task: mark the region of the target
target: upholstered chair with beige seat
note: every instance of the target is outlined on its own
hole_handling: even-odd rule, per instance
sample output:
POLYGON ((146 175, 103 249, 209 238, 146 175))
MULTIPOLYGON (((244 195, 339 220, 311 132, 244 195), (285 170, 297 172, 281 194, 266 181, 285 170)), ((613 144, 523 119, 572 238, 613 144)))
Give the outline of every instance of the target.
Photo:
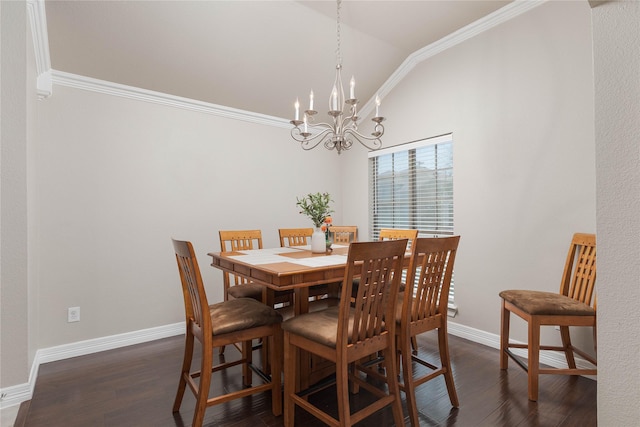
POLYGON ((179 412, 185 390, 188 386, 196 398, 192 427, 201 427, 207 407, 224 403, 256 393, 271 392, 273 414, 277 416, 282 413, 281 382, 282 360, 282 334, 281 325, 282 317, 273 308, 251 298, 240 298, 209 305, 195 254, 191 242, 172 240, 177 262, 183 292, 186 321, 186 336, 184 354, 179 383, 173 407, 173 412, 179 412), (235 390, 226 388, 222 394, 210 397, 210 390, 213 379, 213 374, 242 364, 242 381, 235 390), (255 339, 269 340, 270 346, 270 365, 273 381, 253 364, 251 342, 255 339), (241 343, 241 359, 214 365, 213 348, 236 343, 241 343), (191 372, 194 350, 200 351, 200 369, 191 372), (261 384, 253 385, 252 370, 260 371, 261 384), (198 340, 200 345, 194 346, 194 340, 198 340))
MULTIPOLYGON (((398 240, 386 242, 371 242, 351 243, 349 251, 339 306, 317 312, 300 315, 283 322, 284 337, 285 367, 284 426, 294 427, 295 406, 299 406, 326 424, 333 426, 350 426, 371 416, 379 410, 390 405, 392 409, 395 425, 400 426, 404 424, 398 386, 395 347, 395 322, 384 322, 394 316, 407 241, 398 240), (335 364, 336 402, 337 418, 322 407, 314 405, 310 395, 330 385, 328 384, 301 390, 301 384, 306 374, 305 367, 299 364, 301 350, 317 355, 335 364), (357 360, 382 352, 385 358, 385 368, 384 385, 367 382, 350 369, 357 360), (377 400, 352 413, 350 403, 349 381, 372 394, 377 400), (354 275, 360 275, 360 284, 353 306, 350 301, 354 275)), ((375 419, 368 422, 375 424, 375 419)))
MULTIPOLYGON (((259 249, 263 247, 261 230, 220 230, 219 235, 221 252, 234 252, 246 250, 259 249)), ((266 290, 264 286, 248 282, 245 278, 223 271, 224 300, 245 297, 254 299, 265 302, 266 300, 266 290)))
POLYGON ((500 367, 505 371, 508 367, 508 359, 511 358, 528 373, 528 399, 537 402, 539 393, 539 374, 590 375, 597 375, 596 358, 573 346, 570 338, 569 327, 593 327, 594 343, 594 351, 596 342, 596 300, 595 293, 596 271, 596 238, 595 234, 575 233, 567 255, 559 293, 530 290, 506 290, 499 293, 502 300, 501 311, 500 367), (511 342, 509 336, 511 312, 526 321, 528 326, 528 343, 524 344, 511 342), (562 351, 566 357, 567 368, 540 367, 540 350, 562 351), (540 328, 547 325, 559 326, 562 346, 540 345, 540 328), (574 352, 594 366, 577 367, 574 352), (510 348, 527 349, 527 357, 526 361, 516 355, 510 348))

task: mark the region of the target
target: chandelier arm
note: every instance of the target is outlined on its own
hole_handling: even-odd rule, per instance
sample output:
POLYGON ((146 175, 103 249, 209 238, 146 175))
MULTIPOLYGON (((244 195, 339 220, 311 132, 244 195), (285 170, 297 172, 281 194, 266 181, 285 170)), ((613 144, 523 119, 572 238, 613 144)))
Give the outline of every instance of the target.
POLYGON ((328 128, 317 134, 312 136, 310 135, 304 136, 302 131, 297 127, 291 128, 291 137, 296 141, 301 143, 301 147, 306 150, 312 149, 318 146, 328 136, 332 133, 332 129, 328 128))
POLYGON ((318 134, 311 138, 301 142, 301 147, 305 150, 310 150, 316 147, 323 142, 326 148, 328 144, 331 145, 332 141, 331 133, 328 130, 318 134))
MULTIPOLYGON (((376 124, 373 136, 369 137, 362 134, 352 129, 346 129, 344 132, 345 137, 345 141, 353 142, 346 136, 350 135, 362 145, 367 148, 371 150, 376 150, 382 148, 382 143, 380 138, 384 133, 384 127, 380 124, 376 124), (368 143, 369 140, 372 143, 368 143)), ((351 145, 349 143, 349 148, 351 145)))

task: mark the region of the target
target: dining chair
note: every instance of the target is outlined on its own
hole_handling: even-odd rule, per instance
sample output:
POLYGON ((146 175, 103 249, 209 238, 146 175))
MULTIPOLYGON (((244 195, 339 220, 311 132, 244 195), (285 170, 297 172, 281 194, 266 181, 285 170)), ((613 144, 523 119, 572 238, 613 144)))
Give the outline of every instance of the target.
MULTIPOLYGON (((383 228, 379 230, 378 240, 383 241, 387 240, 408 239, 407 249, 411 249, 414 241, 417 239, 418 233, 419 230, 415 229, 383 228)), ((412 339, 412 344, 414 351, 414 353, 418 351, 417 341, 414 336, 412 339)), ((403 292, 406 286, 404 279, 400 285, 400 292, 403 292)))
POLYGON ((279 233, 280 243, 281 247, 290 247, 303 246, 310 245, 310 241, 314 230, 313 228, 279 228, 279 233))
MULTIPOLYGON (((275 307, 288 306, 293 304, 293 291, 289 290, 285 291, 274 291, 262 285, 253 283, 241 276, 232 274, 225 271, 223 274, 224 298, 225 301, 238 298, 251 298, 262 302, 270 306, 275 307)), ((257 249, 263 249, 263 243, 261 230, 220 230, 219 233, 221 252, 233 252, 257 249)), ((268 348, 263 348, 263 358, 268 359, 268 348)), ((222 355, 225 350, 225 346, 220 346, 219 351, 222 355)), ((264 367, 268 370, 268 360, 264 367)))
POLYGON ((397 240, 389 242, 370 242, 352 243, 349 249, 342 291, 342 297, 338 306, 317 312, 300 315, 283 322, 284 338, 285 389, 284 396, 284 427, 294 427, 295 405, 300 407, 330 426, 350 426, 372 415, 382 408, 391 405, 396 426, 404 425, 398 383, 395 356, 395 322, 385 322, 384 319, 393 318, 397 298, 407 240, 397 240), (312 402, 308 396, 330 385, 324 383, 302 390, 297 375, 300 350, 315 354, 335 364, 335 379, 337 398, 337 418, 312 402), (379 388, 374 384, 363 380, 356 372, 349 369, 355 361, 383 351, 384 359, 386 388, 379 388), (349 397, 349 379, 378 399, 351 414, 349 397), (349 303, 354 275, 361 276, 361 283, 354 305, 349 303))
POLYGON ((594 352, 596 348, 596 300, 595 293, 596 271, 596 238, 595 234, 575 233, 569 248, 561 281, 559 293, 546 292, 533 290, 506 290, 499 293, 501 300, 500 369, 507 370, 509 357, 528 373, 528 398, 532 401, 538 401, 540 374, 597 375, 596 358, 573 346, 571 342, 569 326, 589 326, 593 328, 594 352), (509 338, 510 320, 511 312, 528 322, 528 344, 512 343, 509 338), (540 350, 563 351, 565 356, 568 368, 540 368, 540 350), (545 325, 559 326, 562 346, 540 345, 540 328, 545 325), (581 368, 576 367, 574 353, 579 355, 594 366, 581 368), (527 348, 527 360, 523 361, 510 350, 512 348, 527 348))
POLYGON ((356 242, 358 240, 357 235, 357 226, 334 226, 336 225, 330 227, 330 232, 332 236, 333 243, 337 244, 348 245, 352 242, 356 242))
POLYGON ((398 349, 402 363, 402 382, 399 387, 405 394, 411 425, 415 427, 419 425, 415 388, 443 374, 452 407, 459 407, 449 354, 447 327, 449 290, 460 236, 437 238, 419 238, 414 241, 407 281, 407 287, 397 302, 396 317, 396 333, 398 349), (438 338, 439 365, 435 365, 423 358, 419 358, 415 350, 415 340, 418 335, 436 329, 438 338), (414 369, 414 363, 428 369, 414 369))
MULTIPOLYGON (((292 291, 272 291, 261 285, 250 282, 244 277, 227 272, 223 272, 223 276, 224 296, 225 300, 244 297, 252 298, 263 302, 269 305, 283 304, 287 305, 292 303, 293 294, 292 291)), ((263 243, 261 230, 219 230, 221 252, 233 252, 257 249, 263 249, 263 243)))
POLYGON ((385 228, 379 229, 378 240, 385 240, 408 239, 409 241, 407 247, 409 249, 411 249, 413 242, 417 238, 418 234, 418 229, 407 229, 385 228))
MULTIPOLYGON (((413 242, 417 237, 418 233, 418 229, 401 229, 383 228, 379 230, 378 241, 394 240, 403 239, 408 239, 407 249, 411 248, 413 242)), ((359 278, 354 278, 354 286, 353 293, 357 292, 357 289, 359 285, 359 278)), ((400 291, 402 292, 406 286, 403 280, 400 286, 400 291)))
POLYGON ((184 354, 179 383, 172 411, 178 413, 187 385, 194 394, 196 401, 192 427, 202 426, 206 408, 250 395, 271 390, 272 412, 276 417, 282 413, 281 383, 282 361, 282 335, 281 324, 282 318, 274 309, 251 298, 240 298, 209 305, 194 250, 191 242, 172 239, 182 287, 186 319, 186 333, 184 354), (242 383, 237 390, 229 390, 226 386, 223 393, 210 397, 210 388, 214 374, 240 364, 242 365, 242 383), (251 343, 253 339, 269 340, 271 379, 253 364, 251 343), (241 359, 214 365, 213 348, 242 342, 241 359), (193 360, 195 339, 200 342, 200 370, 190 371, 193 360), (252 385, 252 369, 263 379, 260 385, 252 385))
MULTIPOLYGON (((261 230, 220 230, 219 233, 221 252, 233 252, 246 250, 259 249, 263 247, 261 230)), ((246 297, 255 299, 259 301, 266 302, 266 289, 264 286, 252 283, 242 277, 225 271, 223 274, 224 300, 246 297)))

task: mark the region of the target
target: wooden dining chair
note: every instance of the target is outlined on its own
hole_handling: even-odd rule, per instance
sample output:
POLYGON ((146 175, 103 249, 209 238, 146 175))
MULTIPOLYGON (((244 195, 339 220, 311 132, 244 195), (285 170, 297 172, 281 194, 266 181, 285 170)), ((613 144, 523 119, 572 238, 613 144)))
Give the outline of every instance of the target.
POLYGON ((391 405, 396 426, 404 425, 399 393, 395 357, 395 322, 384 322, 394 315, 407 240, 398 240, 390 242, 370 242, 352 243, 349 250, 341 298, 339 306, 317 312, 296 316, 283 323, 284 336, 285 370, 284 426, 294 427, 295 405, 299 406, 329 426, 350 426, 372 415, 384 407, 391 405), (297 375, 300 350, 317 355, 335 364, 335 378, 337 397, 337 418, 311 402, 309 395, 328 386, 324 383, 301 391, 297 375), (385 355, 386 387, 381 389, 359 377, 356 372, 348 369, 354 362, 380 351, 385 355), (351 414, 349 398, 349 379, 378 400, 351 414), (354 275, 361 276, 361 284, 353 307, 349 302, 354 275))
POLYGON ((400 385, 400 389, 405 392, 407 406, 412 426, 419 427, 415 388, 443 374, 452 407, 459 406, 449 355, 447 327, 448 316, 447 312, 449 291, 460 236, 438 238, 419 238, 414 240, 410 265, 408 269, 407 286, 398 301, 396 312, 396 334, 398 341, 398 350, 401 356, 403 381, 400 385), (436 365, 420 357, 415 353, 415 338, 420 334, 437 329, 440 364, 436 365), (414 370, 414 363, 421 365, 427 369, 414 370), (421 375, 415 376, 418 371, 421 375))
MULTIPOLYGON (((418 229, 398 229, 384 228, 379 230, 378 240, 381 241, 391 240, 406 239, 408 240, 407 248, 411 247, 418 234, 418 229)), ((354 286, 353 293, 357 292, 357 289, 359 285, 359 280, 357 277, 354 281, 354 286)), ((403 280, 400 286, 400 291, 402 292, 406 286, 403 280)))
POLYGON ((179 412, 186 386, 195 394, 196 403, 192 426, 197 427, 202 426, 206 408, 257 393, 271 391, 272 411, 276 417, 282 413, 281 383, 282 361, 282 335, 281 324, 282 318, 274 309, 251 298, 240 298, 209 305, 194 250, 190 242, 172 239, 182 287, 186 319, 186 333, 184 355, 178 388, 173 407, 173 412, 179 412), (212 374, 242 364, 242 383, 235 391, 226 389, 223 394, 210 397, 212 374), (269 339, 271 380, 253 364, 251 343, 253 339, 269 339), (241 359, 226 363, 213 364, 213 348, 243 342, 241 359), (196 338, 200 343, 200 370, 191 371, 194 351, 194 342, 196 338), (262 384, 252 386, 252 370, 256 371, 262 379, 262 384))
POLYGON ((418 235, 418 229, 405 229, 387 228, 383 228, 379 230, 378 239, 382 241, 387 240, 408 239, 409 241, 407 247, 409 249, 411 249, 413 243, 418 235))
MULTIPOLYGON (((413 244, 413 241, 418 238, 418 230, 411 228, 381 228, 378 234, 378 241, 405 239, 408 239, 407 249, 410 249, 413 244)), ((356 278, 353 283, 354 295, 357 291, 360 279, 356 278)), ((418 352, 418 342, 414 337, 412 343, 414 352, 418 352)), ((400 284, 400 292, 404 292, 406 286, 404 279, 400 284)))
POLYGON ((538 401, 539 374, 590 375, 597 375, 596 358, 571 345, 569 326, 589 326, 593 328, 594 340, 594 351, 596 346, 596 303, 595 292, 596 270, 596 236, 592 234, 576 233, 573 237, 567 256, 561 281, 559 293, 530 290, 506 290, 499 293, 501 300, 500 368, 504 370, 508 369, 508 357, 512 358, 521 368, 528 372, 528 398, 532 401, 538 401), (512 343, 509 338, 510 316, 512 312, 528 323, 528 344, 512 343), (563 351, 565 356, 568 368, 539 368, 540 350, 563 351), (559 326, 562 346, 540 345, 540 328, 545 325, 559 326), (574 352, 592 364, 594 368, 576 368, 574 352), (510 348, 526 348, 528 357, 526 363, 512 352, 510 348))
MULTIPOLYGON (((263 247, 261 230, 220 230, 219 233, 221 252, 234 252, 246 250, 259 249, 263 247)), ((242 277, 225 271, 223 274, 224 300, 246 297, 255 299, 259 301, 266 302, 266 289, 263 285, 254 284, 242 277)))
POLYGON ((349 245, 350 243, 358 241, 357 230, 357 226, 334 226, 336 225, 330 227, 330 232, 332 236, 333 243, 343 245, 349 245))
POLYGON ((280 243, 281 247, 290 247, 303 246, 310 245, 311 237, 313 233, 314 229, 312 228, 279 228, 279 233, 280 243))

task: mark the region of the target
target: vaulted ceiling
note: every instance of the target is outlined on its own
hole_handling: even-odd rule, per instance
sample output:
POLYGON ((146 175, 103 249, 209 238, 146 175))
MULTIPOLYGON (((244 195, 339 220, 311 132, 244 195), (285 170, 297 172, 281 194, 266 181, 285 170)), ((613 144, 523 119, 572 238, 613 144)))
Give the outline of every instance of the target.
MULTIPOLYGON (((316 110, 326 111, 335 72, 337 39, 336 28, 336 1, 106 1, 46 0, 45 5, 51 66, 55 70, 277 117, 292 119, 294 102, 297 96, 305 109, 310 89, 315 90, 316 110)), ((469 0, 465 1, 347 1, 342 2, 340 42, 345 89, 352 74, 356 79, 356 96, 364 103, 370 101, 385 82, 411 54, 424 48, 508 5, 510 1, 469 0)))

